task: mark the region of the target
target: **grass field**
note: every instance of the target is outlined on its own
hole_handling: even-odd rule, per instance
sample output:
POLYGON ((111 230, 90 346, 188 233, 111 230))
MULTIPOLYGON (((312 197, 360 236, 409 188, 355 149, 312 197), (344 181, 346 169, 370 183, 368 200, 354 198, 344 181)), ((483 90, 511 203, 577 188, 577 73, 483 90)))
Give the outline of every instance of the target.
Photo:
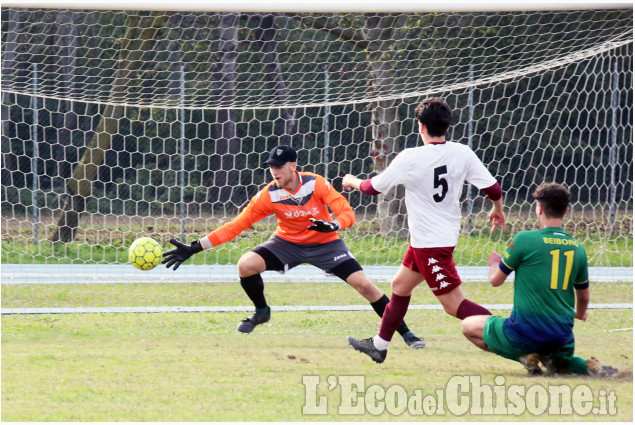
MULTIPOLYGON (((247 306, 251 303, 236 281, 229 283, 189 283, 185 284, 157 283, 115 284, 37 284, 3 285, 2 290, 2 308, 72 307, 168 306, 247 306)), ((369 305, 353 288, 343 282, 265 282, 265 294, 270 304, 283 306, 288 305, 308 306, 321 305, 369 305)), ((513 284, 508 283, 498 288, 493 288, 486 282, 463 282, 462 289, 472 300, 481 304, 511 304, 513 300, 513 284)), ((593 282, 591 290, 591 303, 633 303, 633 282, 593 282)), ((435 296, 424 286, 413 292, 411 304, 438 304, 435 296)), ((389 283, 380 282, 376 284, 387 294, 391 293, 389 283)))
MULTIPOLYGON (((620 377, 608 380, 569 376, 528 377, 521 365, 478 350, 461 335, 459 321, 437 310, 411 310, 405 318, 413 330, 425 338, 429 347, 422 350, 409 349, 396 336, 385 363, 377 365, 346 344, 346 336, 367 337, 376 334, 379 320, 371 311, 331 312, 273 312, 272 321, 246 336, 234 330, 246 313, 76 314, 2 316, 2 421, 11 421, 447 421, 633 421, 633 318, 631 309, 592 309, 586 323, 576 322, 576 353, 585 357, 593 355, 623 371, 620 377), (457 394, 445 387, 459 376, 479 377, 481 383, 508 389, 516 385, 539 394, 539 406, 546 406, 550 386, 566 386, 569 390, 590 389, 596 406, 614 394, 616 412, 556 414, 528 408, 516 415, 478 414, 475 401, 464 415, 449 408, 457 403, 457 394), (357 395, 366 397, 361 415, 339 413, 339 409, 352 399, 346 396, 346 380, 364 379, 365 389, 403 390, 407 395, 444 393, 444 409, 429 417, 417 409, 382 408, 383 399, 376 404, 368 391, 357 395), (325 403, 326 415, 303 415, 303 406, 313 406, 313 396, 325 403), (317 387, 303 385, 303 379, 320 379, 317 387)), ((2 307, 173 305, 249 305, 239 286, 228 284, 193 284, 2 286, 2 307)), ((266 286, 271 305, 310 305, 336 303, 366 304, 351 288, 341 284, 271 283, 266 286)), ((632 283, 593 285, 591 302, 632 302, 632 283)), ((477 303, 511 303, 511 291, 495 290, 483 283, 465 283, 464 290, 477 303)), ((436 301, 425 287, 415 291, 412 304, 431 304, 436 301)), ((473 388, 462 396, 480 396, 473 388)), ((482 405, 488 406, 487 390, 482 405)), ((508 316, 508 310, 493 313, 508 316)))

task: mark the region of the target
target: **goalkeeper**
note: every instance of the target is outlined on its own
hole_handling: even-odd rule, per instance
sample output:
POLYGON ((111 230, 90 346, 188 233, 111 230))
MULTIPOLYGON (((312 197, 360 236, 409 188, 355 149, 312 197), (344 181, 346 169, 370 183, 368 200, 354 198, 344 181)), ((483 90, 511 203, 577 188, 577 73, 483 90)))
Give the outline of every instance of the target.
MULTIPOLYGON (((165 253, 162 261, 168 268, 174 266, 174 270, 194 254, 232 240, 255 223, 274 212, 279 225, 268 241, 252 249, 240 258, 237 265, 242 287, 255 306, 255 312, 240 323, 237 330, 243 333, 250 333, 257 326, 269 321, 271 312, 264 295, 264 286, 261 273, 267 270, 285 272, 302 263, 308 263, 338 277, 356 289, 371 305, 380 318, 390 299, 370 281, 337 232, 354 224, 355 215, 348 201, 327 182, 322 176, 297 170, 297 155, 294 149, 285 145, 274 147, 266 163, 274 180, 251 199, 248 205, 236 218, 217 229, 202 239, 187 245, 175 239, 170 241, 176 248, 165 253), (332 218, 327 205, 336 217, 332 218)), ((425 342, 413 334, 402 320, 397 330, 411 348, 425 348, 425 342)))

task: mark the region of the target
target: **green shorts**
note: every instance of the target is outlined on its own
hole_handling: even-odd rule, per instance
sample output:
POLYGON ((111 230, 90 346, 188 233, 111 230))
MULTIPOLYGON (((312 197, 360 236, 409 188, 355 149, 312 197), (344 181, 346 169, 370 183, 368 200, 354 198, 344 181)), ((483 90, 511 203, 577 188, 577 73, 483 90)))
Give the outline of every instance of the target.
POLYGON ((483 333, 483 339, 488 348, 494 353, 510 360, 518 361, 519 357, 528 353, 526 350, 518 348, 517 344, 512 343, 505 335, 503 330, 503 326, 506 319, 502 317, 494 316, 490 316, 487 320, 484 326, 483 333))
MULTIPOLYGON (((483 332, 483 339, 488 348, 494 353, 510 360, 518 361, 520 356, 535 352, 542 352, 541 347, 521 344, 510 341, 504 333, 503 326, 506 318, 495 316, 491 316, 486 321, 483 332)), ((560 364, 561 362, 566 363, 573 356, 575 345, 573 336, 570 341, 565 344, 555 351, 550 351, 549 354, 553 356, 553 360, 560 364)))

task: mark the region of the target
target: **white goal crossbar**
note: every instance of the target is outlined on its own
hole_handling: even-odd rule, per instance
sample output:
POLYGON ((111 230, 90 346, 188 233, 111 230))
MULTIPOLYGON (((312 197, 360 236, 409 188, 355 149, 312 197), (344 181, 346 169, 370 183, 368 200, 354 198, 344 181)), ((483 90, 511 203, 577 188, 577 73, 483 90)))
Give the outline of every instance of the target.
POLYGON ((401 12, 421 12, 522 11, 565 10, 611 9, 621 9, 632 8, 632 2, 587 2, 576 0, 561 0, 557 2, 534 1, 516 2, 486 1, 459 1, 455 2, 437 1, 414 2, 410 0, 395 0, 388 2, 384 0, 325 0, 318 2, 306 2, 286 0, 271 0, 266 2, 250 0, 233 0, 229 6, 227 1, 215 0, 188 0, 176 2, 140 0, 132 1, 110 0, 93 0, 89 2, 82 2, 75 0, 11 0, 3 2, 3 7, 71 9, 114 10, 175 11, 220 12, 247 12, 270 12, 316 13, 325 12, 343 13, 347 12, 366 13, 401 12))

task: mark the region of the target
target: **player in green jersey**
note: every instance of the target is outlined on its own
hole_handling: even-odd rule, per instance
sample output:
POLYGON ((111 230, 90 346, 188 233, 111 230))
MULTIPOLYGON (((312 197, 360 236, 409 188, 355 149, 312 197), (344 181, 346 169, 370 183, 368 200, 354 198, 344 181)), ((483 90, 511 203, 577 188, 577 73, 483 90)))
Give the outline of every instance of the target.
POLYGON ((617 369, 603 364, 593 357, 587 360, 574 355, 575 342, 573 333, 574 319, 585 321, 588 314, 589 288, 587 254, 583 246, 563 230, 562 221, 570 200, 570 193, 566 187, 555 183, 550 183, 539 186, 532 196, 536 199, 536 214, 540 223, 540 230, 519 232, 510 243, 503 256, 493 251, 488 258, 490 283, 496 287, 502 285, 509 274, 515 271, 514 302, 510 318, 491 316, 472 316, 462 320, 462 330, 465 336, 479 348, 522 363, 531 374, 543 373, 540 362, 552 373, 567 373, 611 376, 617 374, 617 369))

